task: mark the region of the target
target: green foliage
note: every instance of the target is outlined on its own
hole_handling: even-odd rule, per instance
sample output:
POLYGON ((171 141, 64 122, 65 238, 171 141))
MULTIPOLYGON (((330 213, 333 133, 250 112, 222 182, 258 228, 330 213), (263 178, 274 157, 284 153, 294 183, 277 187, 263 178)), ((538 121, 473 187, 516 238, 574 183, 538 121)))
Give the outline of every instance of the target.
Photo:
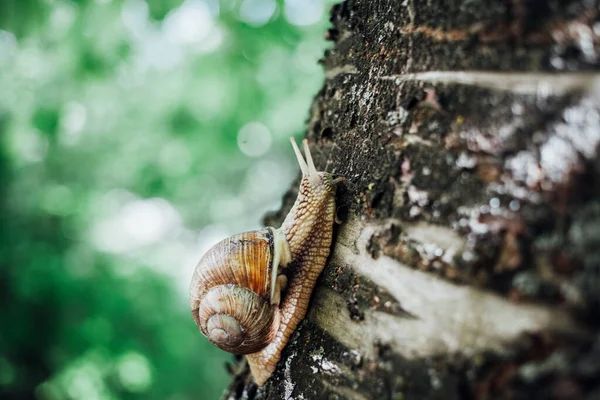
POLYGON ((275 207, 296 170, 286 138, 302 131, 312 97, 321 85, 322 74, 316 62, 324 50, 325 5, 312 2, 324 12, 305 16, 306 27, 288 22, 290 4, 265 0, 228 1, 204 0, 10 0, 0 2, 0 208, 0 397, 51 399, 207 399, 217 397, 227 381, 224 364, 231 357, 212 346, 200 335, 189 314, 186 289, 195 263, 205 248, 224 235, 258 227, 262 213, 275 207))

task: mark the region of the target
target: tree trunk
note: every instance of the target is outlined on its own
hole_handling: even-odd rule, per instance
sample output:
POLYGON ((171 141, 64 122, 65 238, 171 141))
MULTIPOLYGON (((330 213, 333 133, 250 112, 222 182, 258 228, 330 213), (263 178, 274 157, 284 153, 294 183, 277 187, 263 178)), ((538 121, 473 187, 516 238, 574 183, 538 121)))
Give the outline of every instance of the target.
MULTIPOLYGON (((312 105, 307 135, 318 167, 346 178, 338 190, 338 218, 332 254, 313 294, 311 308, 284 351, 276 373, 263 388, 256 388, 244 370, 235 376, 225 398, 270 399, 529 399, 600 399, 600 97, 600 21, 597 1, 534 1, 360 0, 334 5, 328 37, 335 43, 325 56, 326 82, 312 105)), ((282 211, 266 218, 268 224, 278 226, 295 198, 296 181, 287 195, 282 211)))

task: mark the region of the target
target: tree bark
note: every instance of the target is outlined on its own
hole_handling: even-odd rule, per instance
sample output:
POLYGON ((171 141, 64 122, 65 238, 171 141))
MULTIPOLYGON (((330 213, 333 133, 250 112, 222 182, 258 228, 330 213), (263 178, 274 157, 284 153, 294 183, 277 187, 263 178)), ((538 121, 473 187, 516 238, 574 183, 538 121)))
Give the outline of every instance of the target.
MULTIPOLYGON (((600 76, 599 72, 600 24, 598 1, 539 1, 349 0, 333 7, 328 38, 335 42, 324 58, 326 81, 310 109, 308 136, 317 167, 347 178, 338 189, 338 220, 332 254, 313 294, 310 311, 284 351, 276 372, 264 388, 256 388, 245 369, 235 375, 225 399, 526 399, 600 399, 600 76)), ((296 181, 286 196, 282 211, 266 217, 268 225, 278 226, 295 198, 296 181)))

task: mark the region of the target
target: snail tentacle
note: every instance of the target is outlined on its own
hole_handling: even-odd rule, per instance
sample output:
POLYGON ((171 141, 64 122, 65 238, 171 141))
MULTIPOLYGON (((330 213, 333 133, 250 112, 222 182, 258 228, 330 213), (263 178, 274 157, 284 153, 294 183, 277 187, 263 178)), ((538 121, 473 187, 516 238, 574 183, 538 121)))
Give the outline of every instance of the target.
POLYGON ((306 157, 306 161, 308 165, 308 175, 310 179, 313 184, 318 184, 321 179, 320 173, 316 170, 314 163, 308 144, 308 140, 304 138, 303 143, 304 152, 306 157))
POLYGON ((290 140, 297 159, 299 165, 303 176, 307 176, 309 175, 309 171, 308 166, 298 146, 293 137, 291 137, 290 140))

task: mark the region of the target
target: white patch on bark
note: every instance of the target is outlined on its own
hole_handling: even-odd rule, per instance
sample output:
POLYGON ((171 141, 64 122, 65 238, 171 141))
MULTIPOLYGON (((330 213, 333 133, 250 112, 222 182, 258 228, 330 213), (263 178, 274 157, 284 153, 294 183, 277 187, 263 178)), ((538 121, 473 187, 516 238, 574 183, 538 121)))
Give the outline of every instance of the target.
POLYGON ((423 222, 415 222, 417 223, 405 224, 401 224, 403 232, 412 239, 421 243, 434 245, 446 251, 451 250, 455 252, 462 250, 465 246, 465 241, 451 229, 443 226, 430 224, 423 222))
POLYGON ((338 375, 341 371, 340 367, 331 361, 327 359, 324 355, 324 351, 323 347, 320 347, 319 350, 314 352, 311 356, 312 360, 317 366, 311 366, 313 373, 317 373, 320 371, 326 374, 333 375, 338 375))
POLYGON ((596 73, 547 73, 525 72, 498 72, 476 71, 428 71, 430 72, 412 73, 383 76, 379 79, 397 82, 415 80, 433 83, 458 84, 471 85, 521 94, 531 94, 546 97, 553 95, 561 95, 579 90, 590 91, 597 91, 600 86, 600 74, 596 73))
POLYGON ((295 354, 291 354, 288 358, 285 363, 284 378, 285 376, 284 387, 285 392, 284 395, 284 400, 290 400, 294 398, 292 396, 295 386, 291 377, 291 366, 292 362, 295 357, 295 354))
MULTIPOLYGON (((366 249, 369 238, 380 228, 373 226, 365 226, 357 220, 351 220, 342 227, 332 257, 333 264, 352 267, 357 273, 368 278, 394 296, 404 309, 416 317, 397 316, 369 309, 364 310, 364 321, 356 322, 351 319, 345 299, 331 289, 321 288, 316 292, 313 319, 334 338, 349 348, 358 350, 368 358, 376 358, 376 343, 390 344, 398 355, 411 359, 443 354, 461 354, 471 356, 485 349, 500 351, 525 332, 551 331, 584 335, 584 330, 577 325, 567 312, 557 307, 523 303, 514 303, 494 293, 473 287, 456 285, 430 274, 413 269, 385 256, 373 259, 366 249)), ((449 229, 421 223, 408 227, 409 234, 425 244, 434 243, 443 248, 453 248, 462 246, 462 240, 449 229)))

